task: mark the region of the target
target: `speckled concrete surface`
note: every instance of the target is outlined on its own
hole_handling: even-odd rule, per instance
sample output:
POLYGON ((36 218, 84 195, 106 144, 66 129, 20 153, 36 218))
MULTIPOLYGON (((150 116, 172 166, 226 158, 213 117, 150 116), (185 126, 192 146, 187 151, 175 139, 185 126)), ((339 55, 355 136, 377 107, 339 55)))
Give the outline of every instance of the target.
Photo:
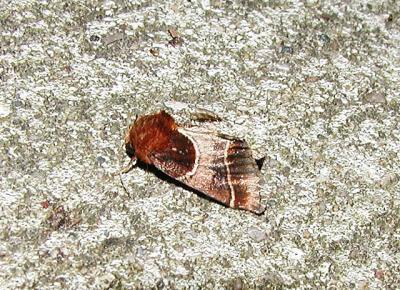
POLYGON ((358 289, 397 288, 400 280, 400 185, 400 125, 400 1, 300 1, 223 1, 97 1, 33 1, 3 1, 0 5, 0 82, 0 172, 0 288, 28 288, 128 288, 257 289, 289 287, 302 288, 358 289), (245 138, 258 156, 267 155, 262 193, 268 211, 262 216, 225 208, 169 183, 142 169, 135 169, 121 178, 114 174, 128 161, 122 147, 124 134, 135 115, 166 109, 182 123, 190 122, 190 112, 199 108, 211 109, 224 119, 213 126, 222 132, 245 138), (175 29, 184 40, 183 45, 169 46, 169 28, 175 29))

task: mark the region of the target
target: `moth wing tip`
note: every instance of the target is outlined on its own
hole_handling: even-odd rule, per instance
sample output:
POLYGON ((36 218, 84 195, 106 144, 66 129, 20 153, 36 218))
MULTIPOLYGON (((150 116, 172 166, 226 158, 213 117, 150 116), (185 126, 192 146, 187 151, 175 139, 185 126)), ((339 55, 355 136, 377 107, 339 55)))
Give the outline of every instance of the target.
POLYGON ((265 205, 259 204, 258 207, 253 208, 255 209, 251 209, 252 212, 258 215, 260 215, 264 214, 265 210, 266 212, 266 207, 265 205))
POLYGON ((266 210, 266 206, 261 203, 258 199, 251 199, 245 204, 241 206, 238 207, 240 208, 249 211, 258 215, 262 215, 266 210))
POLYGON ((256 159, 255 160, 256 163, 259 170, 261 171, 262 168, 264 164, 266 157, 267 156, 263 156, 263 157, 256 159))

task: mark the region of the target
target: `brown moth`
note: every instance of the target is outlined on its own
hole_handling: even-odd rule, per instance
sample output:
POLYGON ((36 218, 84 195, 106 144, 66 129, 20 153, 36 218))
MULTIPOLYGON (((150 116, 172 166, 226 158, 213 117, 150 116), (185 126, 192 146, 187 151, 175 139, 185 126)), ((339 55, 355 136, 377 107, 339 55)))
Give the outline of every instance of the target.
POLYGON ((204 130, 199 127, 180 127, 169 114, 163 111, 157 113, 138 117, 127 133, 125 140, 126 151, 133 161, 139 160, 146 164, 153 165, 159 170, 176 180, 188 186, 229 207, 247 210, 260 215, 265 211, 265 207, 260 203, 260 171, 249 147, 245 141, 221 134, 204 130))

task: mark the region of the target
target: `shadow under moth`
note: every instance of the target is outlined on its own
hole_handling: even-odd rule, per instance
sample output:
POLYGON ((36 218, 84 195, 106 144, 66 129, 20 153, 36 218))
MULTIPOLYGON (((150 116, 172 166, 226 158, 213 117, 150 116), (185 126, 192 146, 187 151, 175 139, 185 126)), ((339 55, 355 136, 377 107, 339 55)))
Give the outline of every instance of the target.
POLYGON ((127 132, 125 139, 126 152, 131 158, 131 163, 136 164, 137 159, 145 164, 152 165, 157 169, 174 179, 229 207, 247 210, 260 215, 265 211, 265 207, 260 203, 260 170, 247 143, 243 140, 214 132, 205 130, 200 127, 182 127, 177 125, 173 117, 163 110, 155 114, 139 116, 127 132))

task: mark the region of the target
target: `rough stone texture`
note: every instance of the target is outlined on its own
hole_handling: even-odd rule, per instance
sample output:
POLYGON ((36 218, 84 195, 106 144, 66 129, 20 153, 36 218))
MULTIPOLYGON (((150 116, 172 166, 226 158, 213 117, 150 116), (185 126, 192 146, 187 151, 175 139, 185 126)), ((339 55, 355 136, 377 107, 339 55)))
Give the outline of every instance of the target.
POLYGON ((300 1, 130 1, 2 1, 0 5, 0 123, 0 287, 5 288, 150 288, 197 288, 264 289, 270 287, 327 288, 397 288, 400 281, 400 161, 400 1, 300 1), (160 179, 150 172, 138 168, 120 178, 116 172, 128 162, 122 145, 125 132, 136 115, 166 109, 184 123, 197 108, 212 110, 224 119, 214 126, 222 132, 246 138, 258 156, 266 155, 262 196, 268 208, 264 216, 228 209, 160 179), (182 45, 168 45, 170 28, 175 29, 184 41, 182 45))

